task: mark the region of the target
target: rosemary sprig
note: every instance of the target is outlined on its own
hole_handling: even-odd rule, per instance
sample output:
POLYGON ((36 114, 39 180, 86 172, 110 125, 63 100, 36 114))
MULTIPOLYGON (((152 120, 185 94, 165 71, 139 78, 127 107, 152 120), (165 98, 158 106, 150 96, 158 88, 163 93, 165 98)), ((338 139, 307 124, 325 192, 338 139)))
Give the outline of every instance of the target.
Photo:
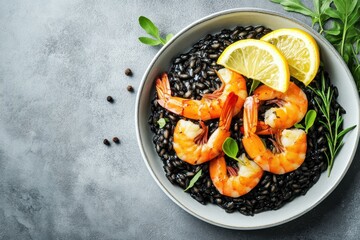
POLYGON ((318 106, 323 116, 324 120, 320 120, 320 122, 325 128, 327 132, 325 134, 328 143, 329 151, 325 153, 327 159, 328 165, 328 176, 330 176, 334 161, 335 157, 343 145, 343 136, 356 127, 356 125, 349 127, 345 129, 341 130, 342 126, 343 120, 342 116, 340 115, 339 108, 336 112, 335 120, 331 118, 330 109, 331 111, 331 104, 334 94, 334 90, 330 87, 326 88, 324 73, 322 71, 321 80, 321 89, 315 89, 309 86, 310 88, 319 98, 315 98, 316 103, 318 106))

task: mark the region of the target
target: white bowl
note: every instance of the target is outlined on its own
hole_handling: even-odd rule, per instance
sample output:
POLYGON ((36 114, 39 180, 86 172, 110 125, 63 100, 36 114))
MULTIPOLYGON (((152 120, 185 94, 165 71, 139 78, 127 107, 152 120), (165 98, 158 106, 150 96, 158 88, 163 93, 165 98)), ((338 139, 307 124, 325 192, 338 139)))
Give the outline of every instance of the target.
POLYGON ((194 216, 209 223, 226 228, 237 229, 257 229, 270 227, 287 222, 300 216, 316 206, 332 192, 342 179, 349 168, 357 148, 359 136, 359 97, 352 76, 343 60, 329 42, 308 26, 284 15, 261 9, 250 9, 232 9, 213 14, 197 21, 188 26, 181 31, 167 44, 161 49, 151 62, 144 75, 137 96, 135 118, 138 143, 144 160, 152 176, 163 191, 179 206, 194 216), (219 207, 212 204, 202 205, 192 198, 179 187, 172 185, 165 176, 162 162, 155 150, 152 140, 153 135, 147 122, 150 112, 150 102, 154 92, 154 80, 161 73, 168 70, 172 60, 176 56, 189 50, 192 45, 209 33, 216 33, 225 28, 233 28, 238 25, 263 25, 272 29, 285 28, 298 28, 309 32, 316 40, 320 48, 322 61, 330 75, 332 83, 338 87, 339 94, 338 101, 348 113, 344 115, 344 128, 357 124, 357 127, 346 135, 344 139, 345 144, 336 158, 330 177, 324 172, 317 183, 303 196, 298 197, 278 210, 262 212, 253 216, 245 216, 239 213, 227 213, 219 207))

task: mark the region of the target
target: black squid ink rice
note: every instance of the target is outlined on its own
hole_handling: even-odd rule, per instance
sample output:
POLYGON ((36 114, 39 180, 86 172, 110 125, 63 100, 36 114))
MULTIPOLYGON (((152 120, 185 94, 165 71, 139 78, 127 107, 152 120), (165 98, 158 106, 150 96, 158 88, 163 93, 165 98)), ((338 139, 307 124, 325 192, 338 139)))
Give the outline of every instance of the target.
MULTIPOLYGON (((318 181, 322 172, 326 171, 328 164, 325 156, 328 146, 324 132, 324 128, 319 121, 322 117, 315 101, 316 95, 309 88, 305 88, 303 84, 292 78, 291 80, 297 84, 306 94, 308 99, 308 110, 313 109, 318 112, 318 118, 308 132, 307 137, 307 150, 305 162, 297 170, 281 175, 273 174, 265 171, 258 185, 248 193, 238 198, 233 198, 221 195, 214 186, 209 175, 209 162, 199 165, 191 165, 179 159, 176 155, 172 145, 174 129, 178 121, 185 118, 172 113, 160 106, 157 102, 156 92, 151 102, 151 114, 148 120, 153 136, 153 142, 156 150, 163 163, 165 175, 171 183, 185 189, 195 174, 202 168, 202 174, 194 186, 186 191, 196 200, 202 204, 212 203, 219 206, 229 213, 236 212, 246 215, 252 215, 265 211, 278 209, 298 196, 305 195, 310 188, 318 181), (164 126, 159 126, 158 122, 161 118, 166 119, 164 126)), ((172 94, 179 97, 191 99, 201 99, 203 94, 215 92, 222 84, 215 71, 224 67, 216 64, 217 59, 226 47, 237 40, 252 38, 258 39, 272 30, 262 26, 239 26, 231 30, 227 28, 216 34, 209 34, 193 45, 191 49, 186 53, 181 54, 174 59, 168 73, 172 94)), ((240 131, 242 124, 242 118, 241 113, 233 118, 231 125, 231 137, 237 141, 239 148, 239 153, 245 152, 241 143, 242 135, 240 131)), ((346 112, 334 99, 331 106, 331 115, 335 118, 336 112, 339 108, 341 115, 346 112)), ((204 122, 209 128, 209 135, 218 127, 218 118, 204 122)), ((320 77, 322 71, 321 67, 317 75, 310 85, 314 88, 320 88, 320 77)), ((326 86, 334 89, 335 94, 334 98, 337 98, 338 92, 335 86, 331 85, 329 77, 325 72, 326 86)), ((259 118, 264 117, 264 113, 272 105, 262 105, 259 110, 259 118)), ((237 167, 236 161, 226 157, 227 166, 237 167)), ((272 146, 272 142, 268 140, 269 136, 263 137, 268 147, 272 146)), ((250 89, 251 81, 247 81, 247 91, 250 89)))

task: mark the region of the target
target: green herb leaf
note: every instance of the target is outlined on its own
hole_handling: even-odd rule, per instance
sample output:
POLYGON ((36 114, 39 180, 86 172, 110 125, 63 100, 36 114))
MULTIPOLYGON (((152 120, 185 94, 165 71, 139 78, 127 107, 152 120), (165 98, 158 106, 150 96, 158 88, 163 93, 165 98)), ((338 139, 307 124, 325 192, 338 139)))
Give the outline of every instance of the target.
POLYGON ((170 33, 170 34, 167 35, 165 39, 166 44, 169 40, 170 42, 170 40, 174 35, 170 33))
MULTIPOLYGON (((338 110, 337 110, 335 119, 332 119, 330 111, 331 107, 331 103, 333 99, 334 94, 334 90, 330 87, 326 88, 324 73, 322 71, 321 80, 321 90, 316 90, 310 87, 311 90, 319 97, 314 99, 320 110, 323 119, 320 119, 319 122, 324 126, 326 130, 325 135, 326 136, 329 149, 329 151, 325 154, 327 159, 328 165, 328 176, 330 176, 334 161, 335 157, 343 145, 343 136, 356 127, 354 126, 349 127, 341 131, 343 119, 338 110)), ((311 122, 311 118, 310 116, 308 122, 311 122)))
POLYGON ((201 170, 197 172, 190 181, 188 186, 187 187, 184 191, 184 192, 193 187, 194 185, 198 180, 201 176, 202 174, 202 169, 199 169, 201 170))
POLYGON ((309 129, 313 126, 313 125, 315 121, 317 115, 316 111, 311 109, 311 110, 308 111, 305 117, 305 131, 307 134, 308 130, 309 129))
POLYGON ((237 160, 237 158, 236 157, 239 149, 238 148, 237 142, 232 138, 231 137, 227 137, 222 146, 222 148, 225 154, 230 157, 237 160))
MULTIPOLYGON (((334 22, 333 27, 331 29, 325 30, 325 32, 327 35, 340 36, 335 39, 341 39, 341 35, 340 35, 342 30, 340 24, 336 22, 334 22)), ((338 40, 334 41, 333 39, 333 42, 335 42, 338 40)))
POLYGON ((333 0, 315 0, 313 1, 314 9, 314 16, 312 16, 312 21, 313 27, 317 22, 319 25, 319 31, 321 34, 324 30, 324 25, 326 21, 330 18, 325 12, 325 10, 329 8, 332 1, 333 0))
POLYGON ((304 15, 311 16, 311 17, 315 15, 312 11, 300 2, 300 0, 271 0, 272 2, 281 4, 287 12, 288 11, 300 13, 304 15))
POLYGON ((163 128, 166 124, 166 122, 170 121, 166 118, 161 118, 156 122, 158 123, 160 128, 163 128))
POLYGON ((151 20, 143 16, 140 16, 139 19, 139 23, 142 28, 150 35, 158 39, 160 37, 159 34, 159 30, 151 20))
POLYGON ((300 129, 305 129, 305 128, 301 123, 297 123, 293 125, 295 126, 293 127, 300 129))
POLYGON ((255 80, 253 78, 252 83, 249 91, 249 95, 259 86, 260 82, 261 81, 255 80))
POLYGON ((161 38, 158 27, 149 19, 143 16, 140 16, 139 19, 139 23, 140 25, 149 35, 153 37, 153 38, 144 37, 140 37, 139 40, 141 42, 148 45, 155 46, 162 44, 164 45, 172 38, 173 34, 168 34, 165 39, 161 38))
POLYGON ((158 45, 162 43, 160 40, 156 39, 154 39, 146 37, 139 37, 139 41, 145 44, 149 45, 154 46, 158 45))
POLYGON ((355 124, 354 126, 352 126, 343 130, 338 134, 338 138, 341 138, 345 135, 350 131, 354 129, 356 126, 355 124))

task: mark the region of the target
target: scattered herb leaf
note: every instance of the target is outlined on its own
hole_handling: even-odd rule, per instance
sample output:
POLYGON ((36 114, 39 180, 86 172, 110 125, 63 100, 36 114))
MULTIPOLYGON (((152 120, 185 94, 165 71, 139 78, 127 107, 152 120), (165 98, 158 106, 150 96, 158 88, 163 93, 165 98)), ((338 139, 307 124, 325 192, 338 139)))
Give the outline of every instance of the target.
POLYGON ((293 127, 300 129, 305 129, 305 128, 301 123, 297 123, 293 125, 295 126, 293 127))
POLYGON ((166 42, 170 41, 170 40, 174 35, 171 33, 167 35, 165 39, 166 42))
POLYGON ((318 24, 318 32, 324 36, 338 51, 348 66, 353 76, 359 93, 360 93, 360 69, 359 58, 360 14, 360 0, 313 0, 314 11, 307 7, 299 0, 270 0, 273 2, 281 4, 286 11, 296 12, 311 17, 313 26, 314 29, 316 24, 318 24), (328 20, 331 20, 330 24, 326 24, 328 20))
POLYGON ((251 87, 249 91, 249 95, 257 88, 260 83, 260 81, 256 80, 253 79, 252 82, 251 87))
POLYGON ((242 159, 237 158, 237 155, 239 150, 237 142, 233 138, 229 137, 227 137, 222 146, 223 152, 229 157, 243 164, 245 163, 241 160, 242 159))
POLYGON ((139 41, 145 44, 153 46, 156 46, 162 43, 161 42, 160 40, 146 37, 139 37, 139 41))
POLYGON ((305 120, 305 126, 304 126, 300 123, 298 123, 294 124, 295 127, 300 129, 304 129, 306 133, 308 133, 308 129, 310 129, 314 123, 317 115, 317 112, 315 110, 311 109, 306 113, 305 120))
POLYGON ((161 118, 156 122, 158 123, 160 128, 163 128, 166 124, 166 122, 170 121, 166 118, 161 118))
POLYGON ((188 186, 187 187, 184 191, 184 192, 193 187, 194 185, 198 180, 201 176, 202 174, 202 169, 199 169, 201 170, 197 172, 190 181, 188 186))
POLYGON ((311 87, 309 88, 320 98, 315 98, 316 103, 321 111, 324 121, 320 119, 320 123, 324 126, 326 130, 325 135, 327 139, 329 149, 329 153, 325 153, 328 163, 328 176, 330 176, 336 154, 337 154, 343 145, 343 139, 344 135, 356 127, 356 125, 347 128, 340 131, 342 125, 343 119, 338 110, 337 109, 335 120, 331 118, 330 109, 331 111, 331 103, 334 94, 334 90, 330 87, 326 87, 324 73, 322 73, 321 78, 321 89, 315 89, 311 87))
POLYGON ((305 132, 308 133, 308 131, 313 125, 317 116, 317 112, 314 110, 312 109, 308 111, 305 117, 305 132))
POLYGON ((234 159, 236 159, 236 158, 238 151, 238 147, 237 143, 233 138, 229 137, 227 137, 222 146, 222 148, 225 154, 230 157, 234 159))
POLYGON ((143 16, 140 16, 139 19, 139 23, 142 28, 151 36, 154 38, 144 37, 139 37, 139 41, 142 43, 153 46, 156 46, 161 44, 164 45, 173 37, 173 34, 168 34, 165 39, 163 38, 161 38, 159 30, 157 26, 149 19, 143 16))

